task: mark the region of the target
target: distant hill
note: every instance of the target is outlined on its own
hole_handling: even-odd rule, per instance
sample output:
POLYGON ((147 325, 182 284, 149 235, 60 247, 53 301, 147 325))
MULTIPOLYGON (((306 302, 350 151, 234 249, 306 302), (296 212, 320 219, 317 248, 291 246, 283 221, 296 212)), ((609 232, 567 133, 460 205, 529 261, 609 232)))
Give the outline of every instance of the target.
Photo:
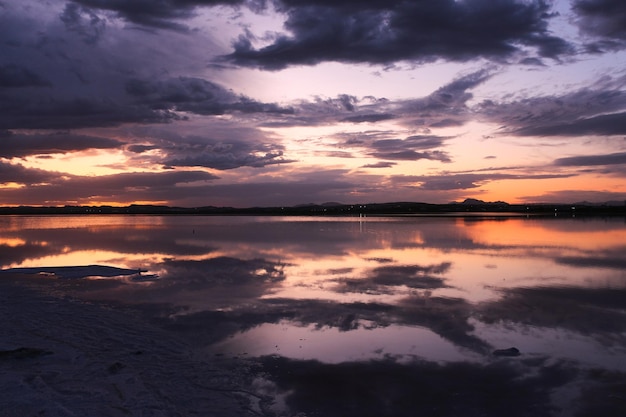
POLYGON ((474 205, 503 205, 508 206, 509 204, 505 202, 501 201, 491 202, 486 202, 482 200, 470 198, 466 198, 463 202, 459 203, 450 203, 453 204, 474 205))
POLYGON ((418 215, 423 216, 434 215, 463 216, 496 214, 500 216, 513 216, 526 215, 555 217, 626 216, 626 203, 619 201, 592 204, 585 202, 570 204, 510 204, 502 201, 490 202, 468 198, 461 202, 453 202, 446 204, 434 204, 419 202, 397 202, 362 204, 344 204, 336 202, 328 202, 321 204, 310 203, 294 206, 234 208, 208 206, 191 208, 150 205, 132 205, 124 207, 104 206, 84 206, 38 207, 27 206, 13 207, 0 207, 0 214, 57 215, 185 215, 228 215, 303 216, 359 216, 363 215, 396 216, 418 215))

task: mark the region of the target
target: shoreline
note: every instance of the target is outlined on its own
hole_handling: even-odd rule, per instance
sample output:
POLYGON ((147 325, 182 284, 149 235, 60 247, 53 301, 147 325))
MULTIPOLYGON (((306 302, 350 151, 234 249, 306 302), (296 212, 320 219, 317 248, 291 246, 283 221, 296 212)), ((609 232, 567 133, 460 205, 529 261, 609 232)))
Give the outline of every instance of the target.
POLYGON ((0 390, 0 406, 4 417, 44 415, 61 416, 186 416, 191 415, 228 417, 260 415, 253 409, 257 396, 242 389, 243 373, 222 363, 195 355, 192 347, 182 340, 133 315, 101 305, 48 295, 26 283, 28 279, 17 275, 11 276, 4 275, 0 280, 0 390))

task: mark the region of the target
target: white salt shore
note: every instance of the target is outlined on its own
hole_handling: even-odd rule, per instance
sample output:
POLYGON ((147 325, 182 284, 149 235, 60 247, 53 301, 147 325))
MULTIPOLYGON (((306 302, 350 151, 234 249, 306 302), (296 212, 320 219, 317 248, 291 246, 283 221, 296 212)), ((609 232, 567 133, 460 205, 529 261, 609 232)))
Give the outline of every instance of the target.
POLYGON ((3 274, 0 278, 0 414, 5 417, 53 416, 110 417, 125 416, 139 417, 162 416, 243 416, 260 415, 252 406, 256 396, 239 388, 240 375, 235 371, 194 355, 190 347, 170 334, 124 312, 93 304, 47 295, 21 284, 28 281, 16 276, 3 274))

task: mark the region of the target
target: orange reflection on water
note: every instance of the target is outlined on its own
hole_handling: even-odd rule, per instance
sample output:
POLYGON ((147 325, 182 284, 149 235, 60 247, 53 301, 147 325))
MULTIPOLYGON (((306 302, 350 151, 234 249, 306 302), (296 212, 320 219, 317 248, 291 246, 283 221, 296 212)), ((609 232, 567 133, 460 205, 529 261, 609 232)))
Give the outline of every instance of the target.
POLYGON ((626 242, 626 228, 609 225, 605 228, 599 228, 597 222, 590 224, 577 220, 562 220, 556 221, 536 220, 532 219, 508 219, 500 221, 466 221, 462 219, 457 220, 456 225, 464 231, 474 242, 481 243, 487 246, 502 247, 531 248, 568 248, 580 250, 590 250, 620 246, 626 242))

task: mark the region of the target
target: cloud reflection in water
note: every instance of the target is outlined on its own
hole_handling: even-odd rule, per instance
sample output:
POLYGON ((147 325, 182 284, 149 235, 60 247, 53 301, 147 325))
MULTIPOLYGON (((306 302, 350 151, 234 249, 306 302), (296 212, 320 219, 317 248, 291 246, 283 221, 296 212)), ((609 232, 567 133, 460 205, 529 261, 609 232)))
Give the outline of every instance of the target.
MULTIPOLYGON (((51 260, 60 263, 79 252, 84 263, 146 269, 159 274, 160 279, 151 282, 109 281, 53 282, 54 287, 78 297, 130 305, 160 324, 208 351, 234 355, 265 356, 260 362, 278 390, 292 390, 287 402, 303 412, 314 406, 302 390, 324 390, 314 382, 328 373, 353 386, 355 391, 365 390, 359 379, 368 381, 368 389, 394 392, 389 397, 417 410, 424 410, 432 393, 424 381, 447 377, 458 380, 441 385, 457 391, 459 403, 468 406, 473 380, 488 378, 494 384, 482 387, 508 399, 509 405, 525 402, 521 410, 551 414, 544 390, 561 390, 581 381, 595 381, 583 393, 588 411, 599 409, 591 392, 601 385, 611 392, 626 380, 618 363, 626 363, 626 316, 624 312, 626 265, 621 257, 626 243, 626 226, 623 221, 579 220, 412 218, 374 219, 159 217, 152 219, 107 218, 97 228, 80 218, 69 219, 64 227, 46 218, 30 219, 27 227, 2 222, 2 267, 44 266, 51 260), (411 369, 430 377, 411 381, 422 390, 423 403, 411 403, 415 392, 392 383, 389 389, 375 381, 383 371, 402 376, 411 369), (494 359, 491 351, 516 345, 523 354, 517 359, 494 359), (303 381, 278 371, 282 365, 302 374, 303 381), (572 341, 550 345, 546 339, 558 336, 572 341)), ((497 412, 498 406, 480 392, 467 415, 497 412)), ((376 402, 370 405, 382 415, 402 415, 383 412, 385 404, 376 402)), ((329 400, 328 406, 339 412, 345 409, 329 400)), ((454 415, 454 407, 441 411, 441 415, 454 415)), ((620 407, 617 400, 608 411, 607 416, 620 407)), ((356 393, 342 392, 347 399, 356 393)))

